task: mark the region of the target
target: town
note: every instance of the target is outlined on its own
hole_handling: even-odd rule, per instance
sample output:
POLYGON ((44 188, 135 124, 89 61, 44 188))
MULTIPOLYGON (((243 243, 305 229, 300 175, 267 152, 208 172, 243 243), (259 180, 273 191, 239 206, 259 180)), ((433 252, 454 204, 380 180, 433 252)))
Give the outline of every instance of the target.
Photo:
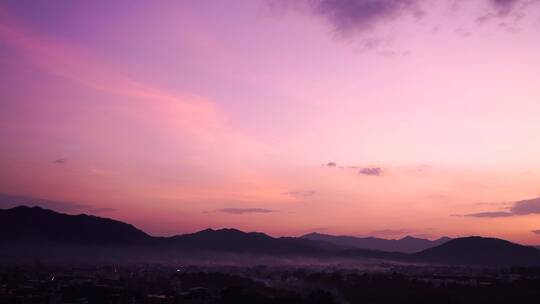
POLYGON ((477 303, 507 303, 511 298, 513 303, 534 303, 540 296, 540 268, 518 268, 496 269, 464 267, 376 264, 361 268, 343 268, 338 265, 302 267, 286 266, 256 266, 250 267, 228 266, 199 266, 147 265, 116 266, 112 265, 66 267, 48 266, 37 263, 33 265, 0 267, 0 303, 21 304, 43 303, 56 304, 84 304, 89 303, 133 304, 218 303, 468 303, 472 299, 477 303))

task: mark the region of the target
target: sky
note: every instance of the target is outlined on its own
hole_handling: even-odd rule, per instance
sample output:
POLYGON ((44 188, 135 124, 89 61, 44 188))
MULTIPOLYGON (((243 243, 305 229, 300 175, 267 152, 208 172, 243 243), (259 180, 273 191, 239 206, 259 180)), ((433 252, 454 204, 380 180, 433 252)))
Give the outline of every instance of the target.
POLYGON ((351 0, 111 1, 28 1, 2 0, 0 8, 0 209, 22 204, 37 205, 68 213, 88 213, 129 222, 153 235, 171 235, 211 228, 232 227, 248 231, 262 231, 274 236, 294 236, 316 231, 323 233, 398 238, 408 235, 430 238, 475 235, 499 237, 526 244, 540 243, 540 2, 532 0, 351 0))

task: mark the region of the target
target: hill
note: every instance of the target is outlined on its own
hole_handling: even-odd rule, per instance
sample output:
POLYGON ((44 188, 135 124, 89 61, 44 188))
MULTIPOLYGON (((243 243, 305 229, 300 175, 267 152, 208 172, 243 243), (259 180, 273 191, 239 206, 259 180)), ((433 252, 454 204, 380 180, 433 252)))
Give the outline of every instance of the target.
MULTIPOLYGON (((4 262, 11 261, 33 261, 37 259, 65 263, 69 261, 100 263, 108 261, 123 262, 164 262, 190 259, 196 261, 228 262, 231 257, 242 263, 248 255, 251 262, 260 263, 267 257, 296 257, 303 261, 314 259, 345 259, 349 260, 370 259, 405 262, 486 266, 540 266, 540 250, 499 239, 478 237, 457 238, 440 245, 415 253, 409 253, 358 248, 343 242, 339 244, 327 242, 319 239, 286 237, 275 238, 261 232, 244 232, 234 229, 207 229, 195 233, 166 237, 153 237, 129 224, 110 219, 87 215, 68 215, 36 207, 16 207, 11 209, 0 210, 0 260, 4 262)), ((421 239, 405 238, 396 241, 392 244, 426 244, 421 239)), ((408 249, 412 247, 399 247, 408 249)))
POLYGON ((450 240, 450 238, 444 237, 433 241, 425 239, 408 236, 401 239, 393 240, 371 237, 336 236, 332 235, 316 233, 309 233, 300 237, 305 239, 322 241, 345 247, 394 252, 413 253, 441 245, 450 240))
POLYGON ((475 265, 496 266, 540 266, 540 251, 535 248, 521 245, 500 239, 475 236, 458 238, 436 247, 425 250, 414 255, 416 259, 427 262, 446 264, 475 265))
POLYGON ((152 239, 149 235, 129 224, 111 219, 82 214, 78 215, 69 215, 56 212, 38 207, 31 207, 21 206, 9 209, 0 210, 0 240, 14 242, 43 242, 64 244, 87 245, 109 245, 141 243, 152 239))
POLYGON ((263 233, 255 232, 243 232, 238 229, 228 229, 217 229, 219 230, 208 229, 194 233, 175 236, 169 240, 176 247, 185 251, 195 251, 218 252, 259 254, 285 256, 289 255, 302 256, 323 256, 342 248, 318 241, 314 241, 288 237, 274 238, 263 233))

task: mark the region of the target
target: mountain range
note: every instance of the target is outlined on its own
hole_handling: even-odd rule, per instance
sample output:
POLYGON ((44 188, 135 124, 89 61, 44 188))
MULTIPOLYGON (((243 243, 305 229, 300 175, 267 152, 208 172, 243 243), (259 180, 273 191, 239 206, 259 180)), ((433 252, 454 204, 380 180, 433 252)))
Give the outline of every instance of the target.
POLYGON ((444 238, 432 241, 409 237, 398 240, 387 240, 372 238, 339 237, 319 234, 309 234, 298 238, 292 237, 281 237, 275 238, 263 233, 255 232, 244 232, 235 229, 203 230, 195 233, 179 235, 171 237, 157 237, 151 236, 129 224, 110 219, 87 215, 68 215, 37 207, 27 207, 22 206, 9 209, 0 209, 0 261, 6 262, 25 260, 48 260, 60 262, 73 261, 96 262, 108 260, 146 262, 185 259, 197 259, 217 262, 218 257, 222 259, 233 256, 244 257, 257 261, 264 257, 320 259, 321 260, 337 259, 360 260, 370 259, 417 263, 456 264, 484 266, 540 266, 540 250, 495 238, 469 237, 452 239, 444 238))
POLYGON ((385 239, 372 237, 337 236, 318 233, 311 233, 301 236, 301 238, 312 240, 322 241, 345 247, 354 248, 358 248, 375 250, 395 252, 413 253, 422 251, 423 250, 441 245, 452 239, 447 237, 443 237, 436 240, 431 240, 407 236, 403 238, 394 240, 395 239, 385 239))
POLYGON ((4 241, 21 242, 49 242, 63 244, 81 244, 96 245, 115 244, 119 242, 127 244, 134 243, 140 243, 152 239, 149 235, 131 225, 111 219, 82 214, 78 215, 70 215, 58 213, 51 210, 35 207, 31 208, 29 207, 22 206, 0 211, 0 239, 4 241))

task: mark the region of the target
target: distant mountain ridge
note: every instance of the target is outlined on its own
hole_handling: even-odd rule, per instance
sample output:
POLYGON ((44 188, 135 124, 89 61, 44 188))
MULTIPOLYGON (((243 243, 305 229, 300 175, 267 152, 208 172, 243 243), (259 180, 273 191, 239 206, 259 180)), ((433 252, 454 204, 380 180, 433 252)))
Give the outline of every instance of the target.
MULTIPOLYGON (((88 215, 68 215, 36 207, 18 207, 10 209, 0 209, 0 262, 21 260, 50 259, 63 263, 71 259, 88 262, 96 261, 139 262, 183 260, 187 258, 210 261, 233 256, 241 262, 248 258, 256 262, 263 257, 295 257, 324 260, 331 259, 369 259, 419 263, 458 264, 478 266, 540 266, 540 250, 498 239, 477 237, 459 238, 447 241, 440 245, 415 253, 389 252, 334 244, 325 241, 306 238, 283 237, 275 238, 260 232, 244 232, 235 229, 203 230, 195 233, 166 237, 153 237, 131 225, 115 220, 88 215)), ((417 238, 403 238, 405 242, 417 238)))
POLYGON ((174 236, 168 239, 176 246, 185 250, 193 250, 216 251, 239 253, 252 253, 278 255, 309 255, 315 252, 321 255, 337 250, 337 247, 331 245, 323 242, 306 240, 296 238, 286 237, 274 238, 266 234, 258 232, 245 232, 235 229, 226 228, 217 230, 207 229, 194 233, 174 236))
POLYGON ((475 236, 458 238, 436 247, 428 249, 416 254, 417 258, 422 261, 439 263, 452 264, 479 265, 505 265, 509 266, 514 265, 533 265, 540 266, 540 250, 533 247, 516 244, 508 241, 495 238, 491 238, 475 236))
POLYGON ((301 238, 322 241, 345 247, 394 252, 412 253, 419 252, 423 250, 441 245, 452 239, 444 237, 432 241, 427 239, 417 238, 409 236, 399 239, 385 239, 373 237, 338 236, 318 233, 312 233, 301 236, 301 238))
POLYGON ((0 240, 7 240, 15 242, 20 241, 47 242, 53 242, 65 244, 94 244, 99 245, 121 243, 138 243, 151 240, 151 236, 129 224, 114 220, 95 216, 82 214, 78 215, 67 215, 50 210, 37 207, 31 207, 22 206, 9 209, 0 209, 0 240))

